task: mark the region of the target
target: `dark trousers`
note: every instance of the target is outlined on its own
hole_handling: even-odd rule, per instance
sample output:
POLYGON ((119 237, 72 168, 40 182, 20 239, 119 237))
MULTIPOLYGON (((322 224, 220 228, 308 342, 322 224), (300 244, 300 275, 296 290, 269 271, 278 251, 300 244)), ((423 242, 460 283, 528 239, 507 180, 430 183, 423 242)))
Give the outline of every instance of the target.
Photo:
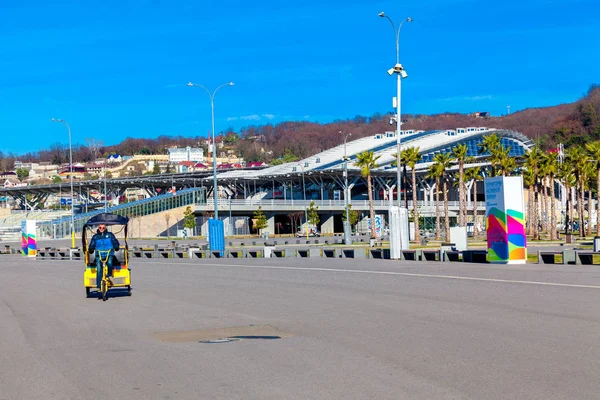
MULTIPOLYGON (((97 288, 100 289, 101 285, 101 281, 103 277, 103 267, 100 255, 97 251, 95 254, 96 259, 97 273, 97 288)), ((112 276, 113 268, 113 256, 114 254, 112 250, 108 255, 108 259, 106 263, 108 268, 108 276, 112 276)), ((103 253, 103 259, 106 259, 107 256, 106 253, 103 253)))

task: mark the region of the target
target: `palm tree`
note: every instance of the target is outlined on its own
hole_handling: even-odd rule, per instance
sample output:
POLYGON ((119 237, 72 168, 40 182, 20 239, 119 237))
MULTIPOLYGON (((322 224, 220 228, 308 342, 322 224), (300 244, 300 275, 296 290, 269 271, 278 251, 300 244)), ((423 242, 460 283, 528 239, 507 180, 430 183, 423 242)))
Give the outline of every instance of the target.
POLYGON ((490 135, 484 136, 482 140, 478 145, 480 147, 479 154, 489 153, 489 159, 491 164, 492 172, 491 176, 497 176, 496 166, 499 162, 498 152, 502 147, 500 137, 496 134, 492 134, 490 135))
MULTIPOLYGON (((573 209, 574 203, 571 193, 571 188, 575 187, 576 183, 575 175, 571 166, 568 154, 563 163, 559 165, 558 177, 563 183, 565 189, 567 200, 567 205, 568 207, 566 211, 567 215, 568 224, 573 224, 574 213, 573 209)), ((569 226, 565 226, 565 231, 571 233, 571 229, 569 229, 569 226)))
MULTIPOLYGON (((591 160, 593 160, 596 168, 596 179, 597 197, 599 201, 599 209, 600 207, 600 140, 595 142, 586 144, 586 149, 588 150, 591 160)), ((600 235, 600 223, 597 223, 597 235, 600 235)), ((591 202, 591 196, 590 199, 591 202)))
POLYGON ((445 224, 445 240, 448 241, 450 240, 450 219, 448 207, 448 196, 447 181, 446 172, 448 168, 452 165, 453 158, 452 153, 439 153, 434 156, 433 160, 435 164, 437 164, 440 171, 443 187, 444 202, 445 224))
POLYGON ((535 207, 535 186, 537 177, 536 176, 531 169, 525 169, 523 175, 525 184, 528 185, 527 217, 527 235, 531 235, 535 241, 536 237, 535 232, 535 227, 537 223, 535 219, 536 212, 535 207))
POLYGON ((460 144, 452 149, 453 155, 454 160, 458 161, 459 169, 459 226, 466 226, 466 191, 464 177, 464 165, 467 160, 468 145, 464 144, 460 144))
POLYGON ((481 174, 481 169, 478 165, 477 167, 473 167, 466 170, 465 174, 468 181, 473 181, 472 194, 473 192, 473 229, 474 233, 479 233, 477 228, 478 224, 477 205, 477 181, 484 179, 481 174))
POLYGON ((550 153, 545 157, 544 170, 545 174, 549 180, 550 192, 550 206, 548 222, 549 222, 550 238, 552 240, 557 240, 557 232, 556 227, 557 223, 556 218, 556 203, 555 196, 554 183, 555 179, 559 172, 558 155, 557 153, 550 153))
POLYGON ((586 166, 586 184, 588 191, 588 223, 586 233, 587 236, 591 236, 592 232, 592 224, 591 217, 592 219, 593 206, 592 187, 594 183, 594 175, 596 172, 596 168, 595 163, 591 162, 588 158, 586 166))
POLYGON ((440 216, 439 207, 440 179, 444 173, 441 170, 439 165, 434 163, 429 166, 427 177, 430 178, 435 179, 436 203, 436 240, 441 240, 440 216))
POLYGON ((577 209, 579 220, 579 231, 580 237, 584 237, 584 209, 585 185, 587 169, 587 162, 588 160, 586 152, 580 147, 574 147, 568 150, 567 156, 568 162, 573 170, 576 180, 576 186, 578 190, 578 195, 576 192, 577 200, 577 209))
POLYGON ((539 240, 539 215, 537 207, 538 199, 538 179, 542 154, 538 147, 534 147, 529 150, 525 156, 525 166, 527 170, 526 179, 529 186, 529 200, 528 204, 529 222, 530 233, 533 237, 533 240, 539 240))
POLYGON ((546 172, 546 154, 542 153, 539 164, 538 174, 540 191, 539 204, 541 212, 540 213, 542 217, 542 223, 540 223, 541 228, 542 232, 548 231, 548 224, 547 189, 546 187, 548 175, 546 172))
POLYGON ((419 152, 419 147, 411 147, 401 151, 401 162, 411 168, 412 182, 412 190, 413 212, 415 231, 415 240, 417 243, 420 242, 420 234, 419 219, 417 207, 418 195, 417 197, 416 176, 416 164, 420 161, 422 157, 419 152))
POLYGON ((510 176, 514 171, 516 167, 516 161, 514 157, 510 156, 511 147, 503 148, 505 147, 501 147, 497 150, 496 157, 497 157, 496 162, 499 164, 498 173, 504 176, 510 176))
POLYGON ((371 237, 374 238, 376 237, 375 230, 375 219, 373 201, 372 184, 371 175, 371 171, 379 166, 377 161, 381 156, 375 156, 373 151, 366 151, 357 155, 355 165, 360 168, 362 177, 367 178, 368 194, 370 216, 371 226, 371 237))

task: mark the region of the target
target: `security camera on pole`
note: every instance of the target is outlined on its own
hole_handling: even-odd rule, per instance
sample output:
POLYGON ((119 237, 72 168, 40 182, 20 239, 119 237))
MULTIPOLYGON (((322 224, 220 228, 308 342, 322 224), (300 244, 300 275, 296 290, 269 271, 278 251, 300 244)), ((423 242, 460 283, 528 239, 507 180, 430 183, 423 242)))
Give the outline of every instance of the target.
POLYGON ((396 125, 397 153, 396 157, 397 169, 397 193, 398 207, 390 207, 389 217, 390 231, 390 250, 392 259, 401 259, 402 249, 409 248, 408 225, 408 213, 406 208, 402 207, 401 196, 402 191, 401 160, 401 80, 409 76, 400 62, 399 54, 400 32, 404 22, 410 22, 414 21, 410 17, 403 20, 397 28, 391 18, 381 11, 378 15, 389 20, 393 28, 394 32, 396 48, 396 62, 394 66, 387 71, 390 76, 396 74, 397 78, 397 96, 394 100, 394 105, 396 108, 396 125))

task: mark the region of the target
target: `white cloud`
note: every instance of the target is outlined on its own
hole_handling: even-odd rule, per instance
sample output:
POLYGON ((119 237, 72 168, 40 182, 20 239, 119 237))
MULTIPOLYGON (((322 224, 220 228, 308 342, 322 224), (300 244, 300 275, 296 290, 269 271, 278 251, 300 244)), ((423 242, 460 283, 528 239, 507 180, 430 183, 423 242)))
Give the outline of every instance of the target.
POLYGON ((257 114, 253 114, 251 115, 241 116, 240 119, 243 120, 260 120, 261 116, 257 114))
POLYGON ((245 121, 258 121, 264 119, 271 120, 277 117, 273 114, 265 113, 267 114, 254 114, 242 116, 229 117, 228 116, 227 121, 236 121, 240 120, 245 121))

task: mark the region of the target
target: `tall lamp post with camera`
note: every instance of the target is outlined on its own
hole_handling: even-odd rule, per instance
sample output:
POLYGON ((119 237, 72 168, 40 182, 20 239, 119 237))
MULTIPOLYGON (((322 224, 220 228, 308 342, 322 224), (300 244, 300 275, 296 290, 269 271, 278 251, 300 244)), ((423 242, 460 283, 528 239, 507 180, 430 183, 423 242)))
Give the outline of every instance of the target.
POLYGON ((409 242, 408 211, 402 205, 401 199, 402 187, 401 154, 401 127, 402 123, 401 114, 401 81, 409 76, 400 61, 400 35, 401 29, 404 23, 414 21, 410 17, 403 19, 397 27, 389 16, 382 12, 377 15, 382 18, 386 18, 390 23, 393 29, 394 33, 396 49, 396 62, 394 66, 387 71, 390 76, 396 75, 397 80, 396 84, 397 94, 395 101, 396 114, 395 118, 396 126, 396 150, 397 178, 398 208, 390 207, 390 250, 392 259, 401 259, 402 248, 408 248, 409 242))

